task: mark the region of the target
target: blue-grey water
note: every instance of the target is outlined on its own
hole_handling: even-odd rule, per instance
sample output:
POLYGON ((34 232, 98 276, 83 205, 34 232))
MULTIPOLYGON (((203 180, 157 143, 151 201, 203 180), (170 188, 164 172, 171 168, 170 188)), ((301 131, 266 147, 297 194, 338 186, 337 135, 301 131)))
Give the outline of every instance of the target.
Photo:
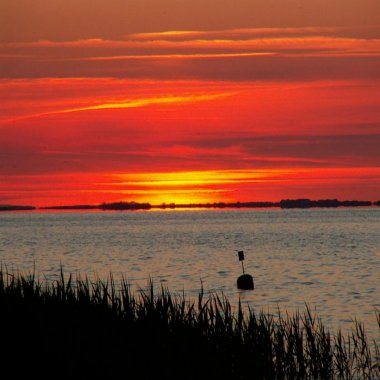
POLYGON ((105 278, 111 271, 115 278, 126 277, 134 288, 145 287, 150 276, 159 285, 161 281, 173 291, 185 291, 190 297, 198 293, 202 281, 205 290, 223 292, 235 305, 239 297, 255 309, 276 312, 278 306, 283 311, 304 310, 305 302, 310 305, 330 328, 348 330, 352 327, 352 318, 363 321, 369 335, 379 338, 374 309, 380 307, 380 208, 346 209, 280 210, 232 210, 140 212, 48 212, 0 213, 0 262, 9 270, 32 271, 34 266, 39 274, 51 279, 57 277, 62 266, 66 272, 85 274, 105 278), (245 270, 254 276, 255 291, 237 291, 236 280, 241 273, 241 266, 237 258, 236 250, 245 250, 245 270))

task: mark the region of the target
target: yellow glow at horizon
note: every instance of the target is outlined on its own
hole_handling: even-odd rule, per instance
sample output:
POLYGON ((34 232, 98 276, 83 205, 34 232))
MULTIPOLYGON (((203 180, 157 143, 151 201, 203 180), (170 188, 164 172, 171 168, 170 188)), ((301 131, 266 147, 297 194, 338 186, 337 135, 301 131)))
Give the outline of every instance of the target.
POLYGON ((227 194, 231 192, 231 190, 221 189, 172 189, 135 189, 108 190, 93 190, 92 193, 109 194, 116 194, 121 196, 119 197, 127 197, 124 201, 129 201, 132 196, 137 202, 148 202, 154 205, 165 203, 185 204, 208 203, 212 203, 222 201, 229 201, 227 194))
POLYGON ((289 170, 231 170, 215 170, 211 171, 197 171, 179 172, 157 173, 142 173, 124 174, 116 175, 115 179, 120 180, 120 182, 113 183, 119 185, 134 185, 150 187, 182 187, 197 186, 217 184, 226 184, 254 182, 266 179, 275 178, 279 175, 285 175, 293 172, 289 170))
POLYGON ((115 187, 110 191, 127 196, 136 196, 139 201, 145 201, 155 204, 167 203, 184 204, 189 204, 223 202, 234 202, 239 197, 236 193, 240 187, 250 183, 281 180, 285 177, 294 172, 290 170, 205 170, 202 171, 164 172, 156 173, 140 173, 118 174, 113 175, 114 182, 112 180, 107 184, 115 187))

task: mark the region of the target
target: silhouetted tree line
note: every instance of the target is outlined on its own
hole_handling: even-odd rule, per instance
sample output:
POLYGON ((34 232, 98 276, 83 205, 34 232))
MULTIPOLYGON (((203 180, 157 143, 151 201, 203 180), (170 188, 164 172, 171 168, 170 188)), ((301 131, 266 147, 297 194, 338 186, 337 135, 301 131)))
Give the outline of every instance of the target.
POLYGON ((370 201, 366 201, 350 200, 340 201, 336 199, 325 199, 319 200, 301 199, 289 200, 291 199, 280 200, 280 208, 308 208, 321 207, 325 208, 338 207, 355 207, 372 206, 373 203, 370 201))
POLYGON ((260 208, 277 207, 281 206, 279 202, 215 202, 213 203, 200 203, 180 204, 170 203, 168 204, 164 203, 158 206, 152 206, 152 207, 164 209, 171 208, 171 209, 176 208, 260 208))
POLYGON ((131 202, 125 202, 105 203, 98 205, 77 205, 57 206, 53 206, 43 207, 40 209, 55 210, 92 210, 96 209, 105 210, 127 210, 150 209, 152 206, 148 203, 138 203, 133 201, 131 202))
POLYGON ((146 209, 150 209, 152 206, 148 203, 127 202, 116 202, 114 203, 105 203, 98 206, 99 209, 108 210, 131 210, 146 209))
POLYGON ((55 206, 41 207, 41 209, 54 210, 86 210, 97 209, 100 207, 96 205, 67 205, 65 206, 55 206))
MULTIPOLYGON (((152 208, 166 209, 185 208, 266 208, 279 207, 283 209, 298 208, 304 209, 311 208, 361 207, 380 206, 380 200, 374 202, 370 201, 348 200, 341 201, 337 199, 329 199, 311 200, 307 198, 303 199, 285 199, 278 202, 225 202, 203 203, 191 203, 187 204, 163 203, 159 205, 151 205, 150 203, 126 202, 105 203, 98 205, 76 205, 56 206, 40 207, 40 209, 55 210, 93 210, 97 209, 104 210, 148 210, 152 208)), ((33 206, 0 205, 0 211, 34 210, 37 208, 33 206)))
POLYGON ((33 206, 26 206, 18 205, 20 206, 14 205, 0 205, 0 211, 15 211, 30 210, 34 210, 37 208, 33 206))

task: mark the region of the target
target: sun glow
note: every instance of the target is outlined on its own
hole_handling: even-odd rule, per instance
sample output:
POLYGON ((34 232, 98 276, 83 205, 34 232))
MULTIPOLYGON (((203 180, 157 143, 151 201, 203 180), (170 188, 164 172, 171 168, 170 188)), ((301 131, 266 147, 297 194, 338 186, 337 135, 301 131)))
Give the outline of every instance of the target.
POLYGON ((236 201, 238 196, 236 193, 240 187, 265 181, 279 179, 292 172, 288 170, 207 170, 205 171, 195 171, 148 173, 119 174, 114 176, 115 181, 112 182, 112 186, 119 188, 121 192, 130 196, 133 194, 147 201, 151 201, 156 204, 161 203, 183 203, 187 204, 196 203, 204 203, 224 201, 236 201))
POLYGON ((299 168, 275 170, 218 170, 136 173, 95 173, 86 175, 75 173, 56 175, 15 176, 11 178, 0 176, 0 198, 7 199, 8 203, 21 204, 29 204, 37 206, 49 206, 79 204, 95 204, 123 201, 147 202, 153 205, 160 205, 163 203, 190 204, 225 202, 276 201, 288 198, 312 198, 317 199, 336 198, 339 190, 340 198, 353 199, 377 200, 377 190, 380 184, 380 169, 373 167, 359 167, 357 168, 317 168, 309 169, 299 168), (352 191, 363 193, 362 197, 353 195, 352 191), (368 193, 362 192, 364 185, 368 193))
POLYGON ((263 179, 273 178, 280 174, 283 175, 290 170, 210 170, 206 171, 191 171, 160 173, 138 173, 117 175, 116 178, 123 181, 118 183, 121 185, 129 185, 131 184, 143 186, 159 187, 166 186, 171 187, 184 186, 202 186, 215 184, 227 184, 245 182, 256 182, 263 179))

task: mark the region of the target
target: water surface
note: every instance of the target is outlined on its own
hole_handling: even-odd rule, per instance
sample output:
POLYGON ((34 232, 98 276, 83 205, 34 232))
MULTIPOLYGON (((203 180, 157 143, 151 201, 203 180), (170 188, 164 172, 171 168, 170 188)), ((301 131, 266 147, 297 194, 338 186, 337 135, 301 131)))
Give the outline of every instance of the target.
POLYGON ((0 254, 2 265, 11 270, 29 271, 33 269, 49 278, 56 278, 62 266, 66 272, 96 275, 103 278, 112 272, 116 278, 126 277, 134 288, 146 286, 148 278, 152 277, 157 284, 162 282, 174 291, 184 291, 190 296, 198 294, 202 282, 206 290, 224 292, 235 305, 239 297, 256 309, 274 312, 278 306, 284 311, 303 310, 306 302, 316 310, 326 324, 332 328, 350 329, 354 317, 363 321, 371 335, 378 336, 374 310, 380 307, 379 275, 380 271, 380 208, 354 209, 283 210, 232 210, 133 212, 21 212, 0 214, 0 254), (236 279, 242 273, 236 250, 244 250, 246 255, 245 269, 254 276, 256 290, 243 292, 236 289, 236 279))

